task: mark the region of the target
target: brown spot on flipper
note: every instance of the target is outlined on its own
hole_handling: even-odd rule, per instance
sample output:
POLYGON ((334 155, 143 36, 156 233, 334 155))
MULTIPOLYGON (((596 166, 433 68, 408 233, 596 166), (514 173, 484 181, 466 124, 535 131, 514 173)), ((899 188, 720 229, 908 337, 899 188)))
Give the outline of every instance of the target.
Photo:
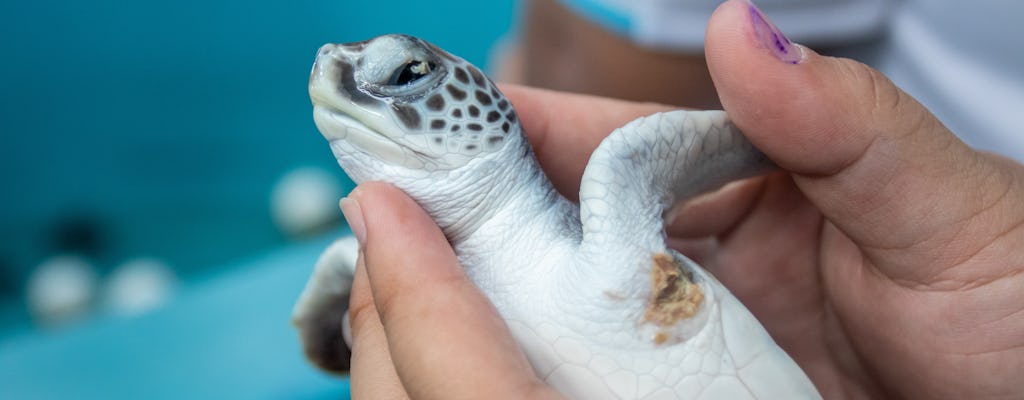
POLYGON ((620 293, 615 292, 607 290, 603 292, 603 293, 606 298, 613 301, 620 302, 624 301, 626 300, 626 296, 620 293))
MULTIPOLYGON (((681 265, 671 256, 665 253, 657 253, 652 258, 653 263, 651 273, 651 295, 643 318, 645 322, 650 322, 660 327, 666 328, 674 325, 681 320, 693 317, 697 312, 704 299, 704 294, 700 286, 692 281, 692 277, 683 272, 681 265)), ((654 338, 657 345, 660 337, 662 344, 667 340, 667 336, 659 335, 654 338)))
POLYGON ((669 334, 663 331, 661 331, 656 333, 653 339, 654 344, 656 345, 660 345, 665 344, 669 339, 669 334))

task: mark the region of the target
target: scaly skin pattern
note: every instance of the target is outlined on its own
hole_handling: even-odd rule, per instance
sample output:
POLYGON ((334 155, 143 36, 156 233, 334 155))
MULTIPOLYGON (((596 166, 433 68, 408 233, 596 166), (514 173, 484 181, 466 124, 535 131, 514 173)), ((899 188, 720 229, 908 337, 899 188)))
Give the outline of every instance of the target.
MULTIPOLYGON (((494 84, 473 66, 420 39, 390 34, 364 42, 322 47, 309 80, 315 120, 343 169, 357 181, 386 180, 409 194, 434 218, 445 233, 468 274, 503 316, 539 376, 571 399, 769 399, 820 398, 812 383, 729 291, 697 265, 665 245, 663 216, 673 203, 773 168, 720 111, 660 113, 636 120, 612 133, 594 152, 582 179, 579 206, 558 195, 539 167, 510 105, 494 84)), ((319 263, 293 315, 309 355, 322 366, 335 367, 342 319, 354 264, 350 243, 332 246, 319 263)))

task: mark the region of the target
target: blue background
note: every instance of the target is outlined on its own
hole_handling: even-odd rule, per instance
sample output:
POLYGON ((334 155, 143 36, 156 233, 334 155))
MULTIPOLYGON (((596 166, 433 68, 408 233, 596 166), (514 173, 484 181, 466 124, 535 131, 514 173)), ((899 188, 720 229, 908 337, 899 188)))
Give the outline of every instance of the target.
POLYGON ((331 235, 291 243, 274 227, 269 214, 269 192, 278 178, 296 167, 318 165, 343 177, 313 124, 305 85, 314 53, 322 43, 362 40, 381 34, 399 32, 420 36, 483 66, 493 43, 508 31, 516 14, 514 0, 354 1, 216 1, 140 2, 97 0, 0 2, 0 211, 0 398, 313 398, 345 394, 347 383, 323 377, 302 362, 287 316, 314 260, 331 235), (44 332, 32 329, 21 301, 23 285, 32 267, 57 250, 53 232, 68 221, 84 221, 95 230, 97 246, 90 256, 102 272, 136 255, 155 256, 171 264, 185 283, 169 306, 133 320, 101 315, 64 332, 44 332))

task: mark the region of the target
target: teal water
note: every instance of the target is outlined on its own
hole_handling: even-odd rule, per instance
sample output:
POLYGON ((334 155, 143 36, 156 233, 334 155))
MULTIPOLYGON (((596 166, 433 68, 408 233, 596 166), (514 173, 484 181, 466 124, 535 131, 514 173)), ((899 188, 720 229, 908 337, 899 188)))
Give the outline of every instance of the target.
POLYGON ((191 283, 168 305, 142 316, 130 318, 108 316, 94 319, 67 331, 17 334, 0 341, 0 398, 7 399, 290 399, 348 399, 348 381, 320 373, 304 360, 294 331, 288 323, 291 305, 306 279, 307 269, 298 267, 312 265, 319 251, 330 242, 322 239, 258 255, 239 263, 231 273, 191 283))
POLYGON ((399 32, 422 36, 478 64, 485 64, 491 44, 509 29, 514 13, 513 0, 486 1, 451 0, 419 1, 215 1, 140 2, 103 0, 85 2, 51 1, 0 2, 0 184, 0 297, 15 297, 29 269, 61 245, 53 233, 70 225, 72 240, 85 224, 91 253, 102 269, 138 254, 163 258, 185 276, 285 241, 269 218, 269 191, 275 180, 292 168, 309 165, 323 167, 343 177, 313 124, 305 86, 315 51, 322 43, 361 40, 384 33, 399 32))
POLYGON ((419 35, 477 64, 485 65, 491 45, 510 29, 515 11, 514 0, 357 1, 218 1, 137 2, 106 0, 86 1, 0 1, 0 317, 0 398, 345 398, 348 383, 324 378, 302 362, 286 315, 326 237, 310 244, 292 244, 271 223, 268 200, 273 183, 289 170, 304 166, 323 167, 345 180, 313 124, 305 87, 315 50, 323 43, 362 40, 387 32, 419 35), (69 242, 82 246, 102 271, 140 254, 164 259, 177 271, 185 284, 171 303, 154 313, 133 320, 102 316, 62 332, 37 332, 29 327, 19 293, 31 268, 69 242))

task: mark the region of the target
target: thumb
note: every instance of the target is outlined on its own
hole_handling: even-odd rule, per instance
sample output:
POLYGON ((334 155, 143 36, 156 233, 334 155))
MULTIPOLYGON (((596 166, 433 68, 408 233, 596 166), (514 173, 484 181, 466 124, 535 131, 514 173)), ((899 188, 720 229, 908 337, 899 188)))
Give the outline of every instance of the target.
POLYGON ((744 0, 730 0, 712 15, 705 42, 709 68, 725 109, 752 141, 781 167, 792 173, 799 188, 839 230, 854 241, 864 256, 889 278, 915 283, 936 283, 941 273, 975 255, 1024 222, 1021 166, 995 156, 977 153, 958 140, 930 112, 877 71, 851 60, 825 57, 790 42, 753 4, 744 0))

